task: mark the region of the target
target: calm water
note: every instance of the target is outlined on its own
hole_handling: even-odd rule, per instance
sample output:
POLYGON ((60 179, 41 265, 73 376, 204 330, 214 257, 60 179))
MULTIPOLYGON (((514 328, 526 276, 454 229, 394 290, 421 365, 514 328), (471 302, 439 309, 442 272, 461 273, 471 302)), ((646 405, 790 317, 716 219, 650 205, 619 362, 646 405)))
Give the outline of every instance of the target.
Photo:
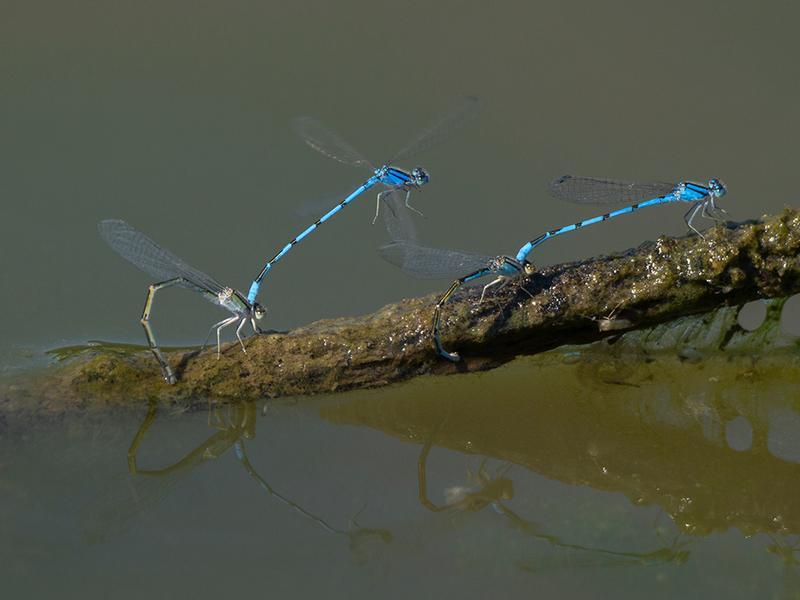
MULTIPOLYGON (((418 157, 433 179, 415 203, 426 215, 418 223, 424 241, 492 254, 512 251, 546 229, 593 215, 596 208, 557 204, 546 197, 547 182, 563 173, 638 179, 723 178, 731 191, 724 201, 734 220, 749 219, 795 204, 798 7, 786 5, 769 9, 747 2, 658 4, 563 2, 554 5, 441 2, 159 3, 26 2, 3 0, 0 5, 0 267, 5 284, 0 309, 6 317, 0 348, 1 373, 41 360, 43 349, 95 339, 142 343, 139 316, 148 279, 107 250, 94 229, 101 218, 122 217, 221 281, 245 290, 265 260, 313 219, 306 207, 351 190, 365 175, 313 153, 290 130, 292 116, 313 114, 378 161, 390 155, 457 94, 475 94, 486 102, 481 117, 450 140, 418 157)), ((619 383, 602 369, 535 365, 526 359, 491 374, 422 380, 384 391, 264 404, 256 401, 221 413, 159 414, 141 442, 137 475, 128 471, 127 451, 148 408, 0 426, 0 573, 14 597, 169 597, 272 592, 283 597, 406 597, 507 595, 553 597, 799 597, 794 546, 798 542, 796 382, 750 376, 745 366, 695 365, 696 372, 619 383), (720 388, 708 383, 714 368, 727 369, 720 388), (419 464, 426 465, 426 494, 420 493, 419 464)), ((373 249, 386 240, 379 226, 371 227, 373 197, 366 197, 307 239, 273 270, 262 290, 270 327, 288 329, 320 318, 367 313, 388 302, 442 288, 447 282, 416 282, 383 264, 373 249)), ((684 232, 681 207, 661 207, 559 239, 538 249, 534 260, 546 264, 624 249, 660 235, 684 232)), ((219 312, 182 290, 159 298, 153 321, 165 344, 198 343, 219 312)))
MULTIPOLYGON (((800 8, 765 10, 744 1, 711 6, 681 1, 639 8, 620 3, 561 2, 557 8, 522 2, 499 9, 453 1, 377 4, 373 2, 227 3, 140 2, 124 7, 85 2, 19 2, 2 2, 0 69, 0 259, 7 293, 0 295, 2 313, 15 315, 4 326, 3 344, 46 346, 103 338, 138 342, 143 338, 138 319, 148 278, 117 258, 96 235, 96 222, 109 216, 126 219, 181 256, 225 282, 245 290, 266 259, 304 227, 310 217, 296 218, 297 207, 352 190, 364 174, 314 153, 290 129, 292 116, 313 114, 378 161, 393 153, 457 94, 472 93, 486 102, 481 117, 451 140, 418 157, 433 179, 415 201, 427 217, 418 221, 424 241, 491 254, 511 252, 546 229, 595 214, 597 208, 557 203, 546 196, 547 183, 562 173, 637 179, 723 178, 731 191, 724 201, 734 219, 754 218, 795 202, 796 117, 800 80, 792 75, 799 44, 793 27, 800 8)), ((271 326, 282 330, 325 317, 367 313, 388 302, 444 287, 446 282, 415 282, 382 262, 373 249, 386 240, 378 226, 370 227, 374 206, 370 195, 311 236, 271 273, 263 291, 271 326)), ((531 258, 545 264, 629 248, 661 234, 683 234, 682 208, 674 205, 624 218, 546 244, 531 258)), ((157 332, 175 343, 198 342, 219 312, 185 292, 176 291, 159 300, 155 315, 157 332)))
POLYGON ((425 379, 387 389, 309 400, 244 403, 224 409, 177 415, 144 407, 126 414, 99 414, 13 428, 2 436, 2 556, 4 587, 14 597, 212 597, 232 593, 271 593, 283 597, 431 597, 447 594, 462 597, 643 597, 800 598, 800 515, 796 499, 800 489, 800 418, 793 404, 799 381, 771 381, 771 371, 750 361, 721 359, 692 364, 668 360, 633 369, 595 355, 579 360, 557 353, 548 363, 524 358, 490 374, 425 379))

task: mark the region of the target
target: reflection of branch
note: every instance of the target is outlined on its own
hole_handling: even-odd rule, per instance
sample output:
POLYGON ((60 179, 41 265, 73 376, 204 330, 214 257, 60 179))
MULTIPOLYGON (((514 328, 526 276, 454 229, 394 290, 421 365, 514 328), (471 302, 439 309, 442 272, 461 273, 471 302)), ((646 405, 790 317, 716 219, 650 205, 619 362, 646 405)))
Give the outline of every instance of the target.
POLYGON ((773 543, 765 548, 767 551, 777 556, 788 566, 795 566, 800 565, 800 562, 795 555, 800 549, 800 541, 796 538, 790 542, 787 536, 781 536, 783 539, 773 534, 768 534, 773 543))
POLYGON ((797 590, 800 586, 800 570, 798 570, 799 561, 796 555, 800 550, 800 541, 797 536, 777 535, 769 533, 769 536, 773 543, 766 547, 767 551, 777 556, 783 563, 782 583, 783 593, 780 597, 791 598, 796 598, 797 590))
POLYGON ((348 537, 350 548, 356 551, 360 545, 370 539, 378 539, 385 543, 391 542, 393 536, 389 530, 382 529, 360 528, 356 522, 357 514, 351 521, 351 525, 355 525, 356 529, 351 528, 347 531, 334 527, 320 517, 311 513, 295 502, 279 493, 264 479, 259 475, 250 462, 246 454, 244 445, 241 441, 237 441, 234 446, 236 456, 250 477, 256 481, 258 485, 270 495, 289 507, 302 516, 311 520, 316 523, 328 532, 348 537))

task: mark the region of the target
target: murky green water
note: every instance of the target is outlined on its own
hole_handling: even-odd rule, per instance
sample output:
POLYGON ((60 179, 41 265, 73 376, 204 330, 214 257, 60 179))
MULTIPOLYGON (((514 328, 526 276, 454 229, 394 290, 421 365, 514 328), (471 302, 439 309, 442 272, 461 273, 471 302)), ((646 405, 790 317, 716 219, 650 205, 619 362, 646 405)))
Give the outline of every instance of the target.
MULTIPOLYGON (((266 259, 308 223, 304 204, 351 190, 363 175, 313 154, 290 132, 294 115, 314 114, 377 160, 389 155, 456 94, 475 94, 486 102, 482 117, 452 140, 418 157, 433 179, 418 201, 422 239, 490 254, 510 252, 544 230, 596 214, 594 208, 558 205, 544 196, 548 181, 563 173, 638 179, 723 178, 730 190, 724 201, 734 220, 752 219, 796 201, 798 7, 747 3, 494 3, 437 2, 159 3, 25 2, 6 0, 0 6, 0 268, 3 278, 0 376, 43 361, 43 350, 96 338, 141 344, 140 312, 148 280, 105 248, 94 227, 100 218, 122 217, 223 282, 245 289, 266 259)), ((179 415, 159 408, 130 462, 129 451, 149 407, 48 417, 0 416, 0 575, 4 597, 202 598, 248 594, 313 597, 771 598, 799 598, 798 381, 794 359, 684 355, 635 367, 612 353, 520 360, 490 374, 422 379, 381 391, 253 403, 179 415)), ((309 238, 271 274, 265 293, 270 328, 287 329, 323 317, 368 313, 387 302, 444 287, 445 282, 414 282, 382 263, 373 249, 385 241, 366 198, 309 238)), ((576 259, 683 232, 680 207, 660 207, 546 244, 532 257, 540 264, 576 259)), ((164 344, 197 344, 219 313, 188 293, 160 298, 154 319, 164 344)))
POLYGON ((255 402, 183 414, 143 407, 124 414, 105 412, 47 422, 16 423, 0 437, 4 587, 15 597, 210 597, 231 593, 264 593, 287 597, 430 597, 447 593, 465 597, 659 597, 800 598, 800 571, 798 566, 800 462, 797 367, 789 381, 774 377, 787 364, 725 358, 694 362, 664 359, 634 370, 615 358, 564 352, 548 359, 521 359, 490 374, 424 379, 386 389, 310 400, 255 402))

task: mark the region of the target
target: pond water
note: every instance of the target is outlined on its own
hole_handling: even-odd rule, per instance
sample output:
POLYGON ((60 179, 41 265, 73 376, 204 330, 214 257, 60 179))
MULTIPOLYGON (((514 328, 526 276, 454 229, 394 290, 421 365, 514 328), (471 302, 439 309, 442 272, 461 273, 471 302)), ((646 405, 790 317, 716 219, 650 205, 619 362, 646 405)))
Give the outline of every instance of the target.
MULTIPOLYGON (((481 116, 450 139, 415 158, 429 170, 432 182, 415 200, 422 241, 494 255, 511 252, 546 230, 606 211, 548 200, 547 183, 563 173, 637 180, 723 179, 730 190, 723 203, 737 222, 776 212, 796 200, 798 5, 766 9, 751 2, 591 3, 340 2, 110 3, 5 0, 0 11, 0 272, 4 281, 0 377, 46 362, 44 350, 99 339, 142 344, 139 320, 149 279, 113 254, 96 234, 99 219, 124 218, 191 263, 243 291, 268 258, 318 216, 321 198, 333 204, 362 181, 365 174, 316 155, 299 141, 288 123, 297 115, 313 114, 377 161, 390 155, 458 95, 473 94, 485 101, 481 116)), ((0 570, 5 597, 200 598, 252 593, 289 597, 647 597, 799 598, 797 359, 758 366, 756 358, 674 359, 642 365, 593 357, 576 361, 560 350, 553 359, 524 358, 491 373, 414 381, 388 389, 318 398, 264 399, 194 411, 136 404, 128 410, 0 417, 0 570)), ((385 303, 445 288, 448 282, 415 282, 381 261, 374 249, 387 240, 380 226, 371 227, 374 197, 365 197, 304 241, 269 276, 261 298, 269 308, 267 328, 288 329, 322 318, 370 313, 385 303)), ((625 249, 661 235, 683 235, 682 207, 662 206, 578 232, 537 248, 536 264, 550 264, 625 249)), ((198 344, 219 311, 183 290, 164 294, 153 314, 161 340, 167 345, 198 344)))
POLYGON ((590 353, 576 360, 574 351, 557 351, 546 361, 536 357, 521 359, 491 373, 419 380, 381 390, 317 398, 252 401, 188 412, 151 405, 120 412, 107 410, 53 420, 14 421, 0 438, 4 588, 14 597, 212 597, 228 593, 269 593, 284 597, 431 597, 447 593, 465 597, 642 597, 796 598, 800 593, 800 443, 800 416, 797 411, 798 369, 784 357, 775 362, 726 357, 688 363, 678 358, 639 365, 590 353))

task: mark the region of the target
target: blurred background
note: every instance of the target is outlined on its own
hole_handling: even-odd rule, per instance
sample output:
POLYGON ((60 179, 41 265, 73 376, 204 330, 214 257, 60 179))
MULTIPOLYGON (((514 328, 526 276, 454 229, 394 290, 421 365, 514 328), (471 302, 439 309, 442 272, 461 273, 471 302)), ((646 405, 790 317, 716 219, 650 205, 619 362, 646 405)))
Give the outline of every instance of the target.
MULTIPOLYGON (((597 3, 581 2, 534 3, 310 1, 298 2, 39 2, 4 0, 0 13, 0 257, 3 282, 4 348, 45 348, 92 339, 144 342, 138 321, 149 277, 118 258, 98 237, 95 223, 111 216, 125 219, 192 264, 244 292, 267 258, 318 216, 308 210, 328 197, 333 205, 368 174, 331 161, 307 148, 290 128, 293 116, 314 115, 376 162, 390 156, 461 93, 478 96, 485 102, 481 115, 452 138, 413 159, 431 172, 431 183, 414 201, 426 217, 417 220, 424 243, 494 254, 509 253, 544 230, 603 212, 602 208, 561 204, 547 197, 548 182, 562 173, 641 180, 724 179, 730 191, 724 202, 734 220, 752 219, 795 203, 796 114, 800 83, 796 76, 798 7, 744 2, 597 3)), ((269 308, 267 327, 287 329, 324 317, 369 313, 388 302, 444 288, 447 282, 416 282, 382 261, 374 250, 387 239, 379 223, 371 227, 375 194, 366 195, 306 240, 271 271, 260 298, 269 308)), ((667 205, 548 242, 532 258, 542 265, 629 248, 661 234, 683 234, 683 207, 667 205)), ((163 343, 198 343, 220 311, 180 289, 162 295, 153 314, 163 343)))

